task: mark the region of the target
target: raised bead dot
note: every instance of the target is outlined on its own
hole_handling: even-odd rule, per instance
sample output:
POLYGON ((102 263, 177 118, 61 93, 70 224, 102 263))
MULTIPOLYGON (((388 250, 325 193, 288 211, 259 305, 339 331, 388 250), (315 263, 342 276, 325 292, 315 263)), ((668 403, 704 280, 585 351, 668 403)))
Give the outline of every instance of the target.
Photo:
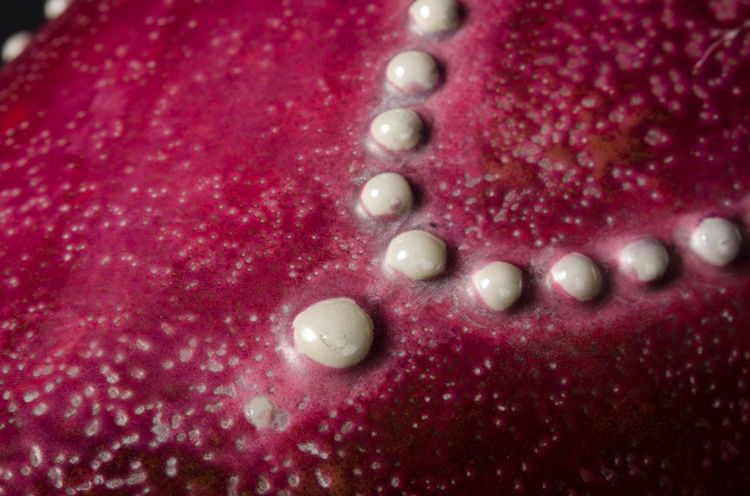
POLYGON ((511 264, 504 262, 492 262, 475 272, 472 276, 472 282, 477 293, 486 306, 495 311, 500 311, 505 310, 514 304, 522 294, 523 286, 523 276, 521 270, 517 267, 511 264))
POLYGON ((438 79, 438 67, 433 57, 426 53, 421 51, 406 51, 398 54, 391 59, 387 67, 386 76, 389 82, 402 91, 406 93, 419 93, 431 90, 436 86, 438 79))
POLYGON ((424 280, 438 275, 444 271, 447 263, 447 251, 445 243, 439 238, 427 232, 419 230, 415 230, 400 234, 391 241, 386 251, 385 264, 413 280, 424 280))
POLYGON ((652 238, 642 238, 629 243, 620 253, 619 259, 621 270, 627 274, 634 276, 639 282, 649 282, 657 280, 665 274, 669 264, 669 256, 664 246, 658 241, 652 238))
POLYGON ((692 233, 690 240, 690 248, 705 261, 714 266, 725 266, 734 260, 739 254, 742 242, 742 236, 737 226, 723 218, 713 217, 702 220, 692 233))
POLYGON ((419 143, 423 128, 423 124, 421 119, 416 112, 409 109, 399 108, 386 111, 378 115, 373 121, 370 128, 374 140, 386 149, 394 152, 411 150, 419 143))
POLYGON ((568 295, 578 300, 583 302, 591 300, 599 294, 602 286, 602 279, 600 271, 593 261, 588 257, 579 253, 570 253, 559 260, 551 267, 550 272, 551 282, 555 284, 568 295))
POLYGON ((418 31, 423 34, 430 34, 446 32, 454 29, 458 26, 460 14, 459 9, 459 4, 454 0, 417 0, 409 7, 409 13, 418 31))
POLYGON ((411 209, 413 201, 412 191, 407 181, 400 174, 394 173, 382 173, 370 179, 365 185, 360 196, 361 201, 365 209, 370 215, 378 217, 383 216, 392 216, 404 214, 411 209))
POLYGON ((320 301, 308 307, 297 315, 293 322, 293 339, 297 350, 319 364, 334 368, 343 368, 352 366, 364 359, 371 347, 374 337, 372 319, 350 298, 334 298, 320 301))
POLYGON ((24 51, 31 41, 33 35, 29 32, 23 31, 14 34, 5 41, 2 47, 2 60, 5 62, 9 62, 15 59, 24 51))
POLYGON ((256 396, 244 406, 244 413, 246 420, 259 429, 264 429, 270 427, 272 423, 275 411, 275 408, 272 402, 265 396, 256 396))
POLYGON ((71 0, 47 0, 44 5, 44 15, 49 21, 58 17, 70 6, 71 0))

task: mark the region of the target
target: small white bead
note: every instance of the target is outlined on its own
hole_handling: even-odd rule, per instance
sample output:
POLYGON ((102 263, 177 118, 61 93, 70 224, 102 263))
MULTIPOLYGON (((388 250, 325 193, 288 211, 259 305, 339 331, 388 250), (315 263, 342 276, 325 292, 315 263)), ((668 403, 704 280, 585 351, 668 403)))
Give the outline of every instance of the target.
POLYGON ((492 262, 476 272, 472 275, 472 279, 476 292, 484 303, 491 309, 497 311, 505 310, 515 303, 522 294, 523 284, 523 276, 521 270, 517 267, 511 264, 503 262, 492 262))
POLYGON ((32 37, 32 33, 25 31, 21 31, 9 37, 4 43, 2 47, 2 58, 3 62, 9 62, 15 59, 24 51, 31 41, 32 37))
POLYGON ((413 201, 412 191, 407 181, 400 174, 394 173, 382 173, 371 178, 365 185, 361 193, 360 199, 367 212, 373 216, 387 216, 400 215, 407 212, 411 209, 413 201))
POLYGON ((44 7, 44 15, 49 21, 58 17, 70 6, 71 0, 46 0, 44 7))
POLYGON ((551 281, 558 285, 566 294, 580 301, 588 301, 597 296, 601 289, 602 285, 602 279, 600 271, 590 258, 580 253, 572 253, 563 257, 554 264, 550 270, 551 281))
POLYGON ((427 34, 440 33, 453 30, 458 26, 459 20, 459 4, 454 0, 417 0, 409 7, 409 13, 418 31, 423 34, 427 34))
POLYGON ((445 243, 439 238, 427 232, 419 230, 415 230, 400 234, 391 241, 386 252, 385 265, 391 267, 413 280, 423 280, 436 276, 444 271, 447 263, 447 251, 445 243))
POLYGON ((734 260, 739 254, 742 242, 742 236, 736 225, 723 218, 714 217, 704 219, 694 230, 691 236, 690 243, 691 249, 704 260, 713 266, 725 266, 734 260))
POLYGON ((644 238, 633 241, 620 251, 619 259, 621 270, 627 274, 633 275, 638 281, 645 282, 655 281, 664 275, 669 265, 669 256, 663 245, 658 241, 652 238, 644 238))
POLYGON ((293 337, 296 350, 322 365, 335 368, 349 367, 363 360, 370 349, 374 336, 372 319, 350 298, 335 298, 320 301, 308 307, 297 315, 293 322, 293 337))
POLYGON ((272 423, 275 411, 274 405, 272 403, 266 396, 257 396, 245 405, 244 410, 245 418, 258 429, 264 429, 270 427, 272 423))
POLYGON ((391 59, 387 67, 386 76, 389 82, 402 91, 406 93, 419 93, 433 89, 436 85, 438 80, 438 67, 433 57, 426 53, 421 51, 406 51, 398 54, 391 59))
POLYGON ((372 135, 376 142, 388 150, 396 152, 409 150, 415 147, 419 142, 421 137, 423 126, 421 118, 413 111, 409 109, 399 108, 386 111, 378 115, 373 121, 370 128, 372 135))

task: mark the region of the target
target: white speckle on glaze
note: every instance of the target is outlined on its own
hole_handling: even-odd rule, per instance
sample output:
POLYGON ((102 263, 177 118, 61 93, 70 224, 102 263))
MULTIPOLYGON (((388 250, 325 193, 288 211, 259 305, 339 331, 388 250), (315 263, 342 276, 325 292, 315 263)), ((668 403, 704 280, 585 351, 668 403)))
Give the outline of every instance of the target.
POLYGON ((445 243, 439 238, 427 232, 419 230, 415 230, 400 234, 391 241, 386 251, 385 264, 413 280, 424 280, 438 275, 444 271, 447 263, 447 252, 445 243))
POLYGON ((364 359, 371 347, 374 337, 372 319, 350 298, 334 298, 320 301, 308 307, 297 315, 293 322, 293 335, 295 347, 298 351, 321 365, 334 368, 343 368, 352 366, 364 359))
POLYGON ((602 286, 602 279, 600 271, 593 261, 588 257, 579 253, 570 253, 559 260, 552 266, 549 273, 550 277, 549 282, 555 284, 568 295, 582 302, 589 301, 598 295, 602 286))
POLYGON ((21 31, 10 36, 4 43, 2 47, 2 61, 7 63, 15 59, 24 51, 31 41, 32 37, 32 33, 25 31, 21 31))
POLYGON ((521 270, 514 265, 504 262, 493 262, 488 264, 473 274, 471 278, 476 292, 486 306, 495 311, 501 311, 505 310, 514 304, 522 294, 523 286, 523 276, 521 270))
POLYGON ((264 429, 270 427, 273 421, 275 408, 272 402, 265 396, 258 396, 251 399, 244 407, 244 413, 246 420, 258 429, 264 429))
POLYGON ((383 216, 401 215, 407 212, 411 209, 413 201, 413 197, 411 189, 407 181, 400 174, 394 173, 382 173, 371 178, 365 185, 360 196, 361 201, 365 209, 370 215, 378 217, 383 216))
POLYGON ((418 145, 422 134, 423 126, 421 118, 413 111, 409 109, 399 108, 383 112, 376 117, 373 121, 370 128, 371 134, 374 140, 380 145, 386 149, 394 152, 411 150, 418 145))
POLYGON ((619 257, 620 268, 625 273, 634 277, 641 282, 649 282, 657 280, 665 274, 669 264, 669 256, 664 246, 658 240, 651 238, 641 238, 630 243, 621 250, 619 257))
POLYGON ((459 4, 454 0, 417 0, 409 7, 409 14, 417 29, 422 34, 430 34, 441 33, 453 30, 458 26, 459 20, 459 4))
POLYGON ((44 15, 48 20, 52 20, 60 16, 69 6, 72 0, 46 0, 44 7, 44 15))
POLYGON ((421 51, 404 51, 393 57, 388 64, 386 71, 387 80, 397 88, 406 93, 418 93, 431 90, 436 86, 438 79, 438 67, 433 57, 426 53, 421 51))
POLYGON ((690 240, 690 246, 693 252, 705 261, 714 266, 720 267, 729 264, 738 256, 742 242, 742 236, 736 225, 726 219, 717 217, 703 219, 692 233, 690 240))

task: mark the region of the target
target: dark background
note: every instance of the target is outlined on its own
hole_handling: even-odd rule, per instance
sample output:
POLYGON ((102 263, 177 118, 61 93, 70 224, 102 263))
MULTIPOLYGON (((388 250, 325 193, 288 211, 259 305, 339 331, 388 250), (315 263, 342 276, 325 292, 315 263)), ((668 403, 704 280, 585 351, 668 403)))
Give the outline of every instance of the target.
POLYGON ((39 29, 46 21, 43 14, 43 10, 44 0, 0 0, 0 46, 4 43, 7 38, 13 34, 19 31, 25 30, 33 32, 39 29))

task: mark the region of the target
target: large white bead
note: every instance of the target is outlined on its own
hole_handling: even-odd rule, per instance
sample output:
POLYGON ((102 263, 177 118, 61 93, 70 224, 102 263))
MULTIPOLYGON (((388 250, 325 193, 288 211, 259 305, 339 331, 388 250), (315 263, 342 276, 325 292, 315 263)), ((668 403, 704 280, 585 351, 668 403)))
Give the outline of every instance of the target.
POLYGON ((739 254, 742 243, 742 236, 737 226, 723 218, 714 217, 704 219, 694 230, 690 239, 690 246, 693 251, 709 264, 716 266, 725 266, 734 260, 739 254))
POLYGON ((439 238, 427 232, 419 230, 415 230, 400 234, 391 241, 386 251, 385 264, 389 266, 413 280, 423 280, 436 276, 444 271, 447 263, 447 251, 445 243, 439 238))
POLYGON ((421 51, 405 51, 398 54, 391 59, 386 70, 386 76, 389 82, 402 91, 406 93, 419 93, 431 90, 435 87, 438 81, 438 67, 433 57, 426 53, 421 51))
POLYGON ((454 0, 417 0, 409 7, 409 13, 418 31, 423 34, 429 34, 440 33, 453 30, 457 27, 460 19, 459 4, 454 0))
POLYGON ((669 265, 669 256, 664 246, 658 241, 652 238, 642 238, 629 243, 620 253, 619 260, 621 270, 627 274, 634 276, 638 281, 645 282, 655 281, 664 275, 669 265))
POLYGON ((47 0, 44 5, 44 13, 46 18, 50 20, 54 19, 58 17, 70 6, 71 0, 47 0))
POLYGON ((472 276, 472 282, 477 293, 486 306, 493 310, 498 311, 505 310, 515 303, 522 294, 523 286, 523 276, 521 270, 517 267, 511 264, 504 262, 492 262, 475 272, 472 276))
POLYGON ((407 212, 411 209, 413 201, 413 197, 411 189, 407 181, 400 174, 394 173, 382 173, 371 178, 365 185, 360 196, 361 201, 365 209, 370 215, 378 217, 385 216, 401 215, 407 212))
POLYGON ((10 36, 4 43, 2 47, 2 62, 9 62, 15 59, 24 51, 31 41, 32 37, 32 33, 25 31, 21 31, 10 36))
POLYGON ((590 258, 580 253, 570 253, 559 260, 551 267, 550 272, 551 282, 555 284, 570 296, 580 301, 589 301, 598 295, 602 286, 602 279, 601 274, 598 268, 590 258))
POLYGON ((364 359, 370 349, 374 338, 373 323, 368 314, 349 298, 334 298, 320 301, 308 307, 297 315, 293 322, 293 337, 295 346, 298 351, 320 364, 335 368, 343 368, 352 366, 364 359))
POLYGON ((394 152, 411 150, 418 144, 421 138, 423 128, 423 124, 421 119, 416 112, 409 109, 402 108, 398 108, 383 112, 376 117, 372 122, 370 129, 373 139, 379 144, 386 149, 394 152))

